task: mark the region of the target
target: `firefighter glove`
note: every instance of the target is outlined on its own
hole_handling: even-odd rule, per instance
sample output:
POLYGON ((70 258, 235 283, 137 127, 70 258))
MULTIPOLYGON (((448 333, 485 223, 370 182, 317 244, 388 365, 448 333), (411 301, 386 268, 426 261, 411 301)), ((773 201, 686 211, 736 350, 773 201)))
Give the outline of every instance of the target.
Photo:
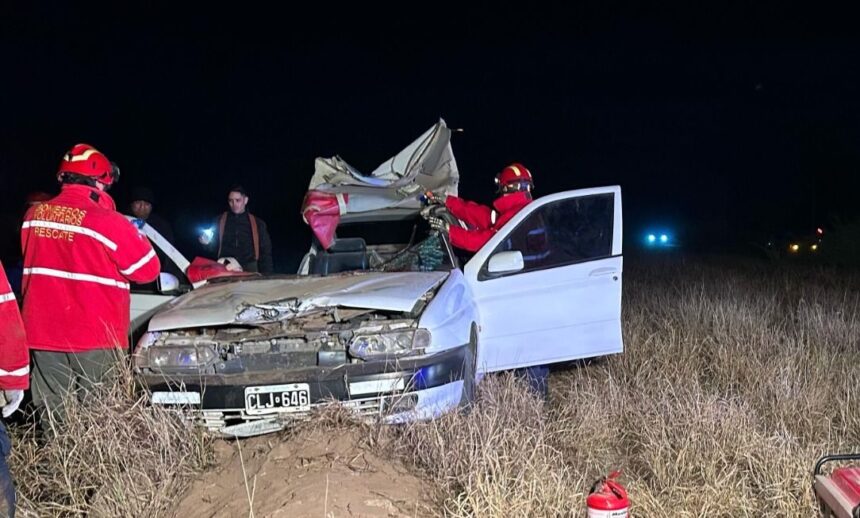
POLYGON ((428 216, 427 220, 431 228, 435 230, 442 231, 447 233, 449 229, 449 224, 444 221, 440 218, 435 216, 428 216))
POLYGON ((19 408, 24 396, 24 391, 19 389, 14 390, 5 390, 4 394, 6 405, 2 407, 2 417, 7 418, 19 408))

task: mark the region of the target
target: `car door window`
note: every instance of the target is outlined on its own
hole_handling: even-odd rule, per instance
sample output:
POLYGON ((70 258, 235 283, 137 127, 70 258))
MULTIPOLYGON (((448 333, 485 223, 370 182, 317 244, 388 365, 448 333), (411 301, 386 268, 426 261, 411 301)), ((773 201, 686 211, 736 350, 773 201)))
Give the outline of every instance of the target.
POLYGON ((614 210, 614 194, 608 193, 568 198, 546 204, 535 210, 525 219, 497 246, 492 255, 505 251, 521 251, 525 267, 520 271, 502 274, 492 274, 487 271, 489 260, 483 265, 478 280, 483 280, 604 258, 612 256, 612 238, 614 210))

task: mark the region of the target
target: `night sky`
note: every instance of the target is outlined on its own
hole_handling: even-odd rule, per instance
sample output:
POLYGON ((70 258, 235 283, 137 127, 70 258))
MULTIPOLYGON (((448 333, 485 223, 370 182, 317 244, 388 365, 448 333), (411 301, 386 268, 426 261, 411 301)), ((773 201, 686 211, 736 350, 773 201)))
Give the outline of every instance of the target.
POLYGON ((338 155, 367 173, 441 118, 464 133, 454 135, 453 148, 461 172, 461 195, 480 201, 492 201, 492 177, 506 164, 518 160, 533 170, 538 195, 577 188, 620 183, 623 191, 626 229, 632 234, 649 225, 669 224, 693 242, 711 241, 728 247, 777 229, 805 230, 834 219, 857 219, 860 160, 860 40, 848 12, 790 10, 781 4, 658 10, 606 2, 550 10, 537 7, 501 9, 490 3, 467 7, 426 2, 374 12, 367 2, 348 9, 322 4, 313 12, 263 10, 248 4, 178 9, 150 3, 138 7, 26 6, 21 1, 0 17, 0 52, 4 68, 0 90, 0 176, 3 184, 4 248, 7 254, 27 191, 57 191, 54 176, 61 155, 76 141, 92 143, 120 165, 123 177, 112 193, 121 207, 133 185, 149 185, 159 198, 154 210, 170 220, 188 256, 197 229, 226 208, 227 187, 240 182, 251 192, 250 210, 269 222, 279 271, 294 271, 311 238, 298 212, 316 157, 338 155))

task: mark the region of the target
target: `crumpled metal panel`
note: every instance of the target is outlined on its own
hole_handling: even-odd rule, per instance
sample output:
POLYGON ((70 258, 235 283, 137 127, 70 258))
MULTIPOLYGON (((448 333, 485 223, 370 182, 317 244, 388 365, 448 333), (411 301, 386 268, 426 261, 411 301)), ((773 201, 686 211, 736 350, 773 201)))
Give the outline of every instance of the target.
POLYGON ((238 323, 248 323, 238 320, 238 315, 247 308, 258 305, 277 306, 286 309, 287 316, 302 316, 320 308, 333 307, 344 307, 407 312, 412 310, 422 295, 447 279, 448 272, 364 272, 321 277, 270 278, 212 284, 189 293, 173 301, 150 321, 149 331, 157 331, 238 323))
POLYGON ((315 161, 315 172, 310 182, 301 213, 323 246, 331 243, 337 224, 353 220, 371 221, 376 216, 389 216, 394 213, 400 216, 416 215, 422 208, 417 196, 428 190, 456 195, 459 179, 459 174, 450 143, 451 131, 442 119, 401 151, 376 168, 370 175, 364 175, 338 156, 327 158, 318 157, 315 161))

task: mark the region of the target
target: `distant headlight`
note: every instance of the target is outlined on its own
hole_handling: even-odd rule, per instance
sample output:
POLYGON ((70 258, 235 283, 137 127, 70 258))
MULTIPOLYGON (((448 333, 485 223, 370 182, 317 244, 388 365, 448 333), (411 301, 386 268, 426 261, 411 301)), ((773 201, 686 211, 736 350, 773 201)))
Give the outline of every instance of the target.
POLYGON ((407 329, 397 331, 357 335, 350 341, 349 351, 352 356, 368 360, 390 357, 407 356, 413 354, 419 354, 430 345, 430 332, 425 329, 407 329))
POLYGON ((655 233, 652 232, 645 235, 645 243, 650 247, 657 247, 672 246, 673 244, 671 235, 667 232, 655 233))
POLYGON ((799 244, 791 244, 789 248, 790 251, 793 252, 797 252, 801 249, 800 248, 799 244))

